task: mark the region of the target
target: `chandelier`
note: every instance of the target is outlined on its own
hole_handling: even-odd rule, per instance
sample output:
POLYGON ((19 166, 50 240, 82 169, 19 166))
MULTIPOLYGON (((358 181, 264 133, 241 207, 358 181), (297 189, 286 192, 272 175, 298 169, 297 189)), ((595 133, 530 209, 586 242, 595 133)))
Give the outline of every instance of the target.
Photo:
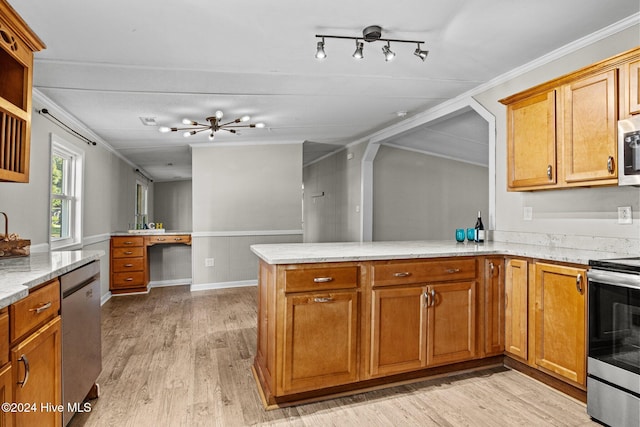
POLYGON ((362 37, 348 36, 324 35, 317 35, 314 37, 322 39, 317 42, 317 48, 315 57, 318 59, 325 59, 327 56, 324 49, 325 45, 325 38, 346 39, 355 40, 356 49, 351 56, 356 59, 364 59, 363 49, 364 47, 364 42, 372 42, 381 41, 387 43, 381 48, 386 61, 394 60, 395 54, 391 49, 391 42, 398 43, 414 43, 418 45, 413 54, 424 62, 429 52, 421 49, 421 44, 426 43, 422 41, 392 39, 382 38, 382 27, 374 25, 364 28, 362 37))
POLYGON ((215 131, 224 130, 234 134, 238 133, 237 129, 242 128, 265 128, 265 123, 249 123, 240 125, 237 123, 245 123, 251 120, 249 116, 244 116, 222 124, 223 111, 217 110, 214 116, 208 117, 206 118, 207 124, 191 120, 186 118, 182 120, 182 124, 189 126, 180 128, 176 127, 168 127, 164 126, 159 128, 159 131, 163 133, 184 131, 183 136, 186 138, 201 132, 209 132, 208 136, 209 140, 214 140, 215 131))

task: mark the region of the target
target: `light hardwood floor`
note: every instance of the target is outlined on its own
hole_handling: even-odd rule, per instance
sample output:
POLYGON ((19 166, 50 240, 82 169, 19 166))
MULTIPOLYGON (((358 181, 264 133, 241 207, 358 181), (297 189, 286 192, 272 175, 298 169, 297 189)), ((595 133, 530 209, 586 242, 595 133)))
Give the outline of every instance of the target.
POLYGON ((92 412, 75 415, 69 426, 226 426, 268 425, 277 426, 575 426, 593 425, 583 404, 515 371, 498 368, 390 388, 322 402, 269 411, 263 409, 250 368, 254 354, 256 337, 256 305, 257 289, 252 287, 190 293, 188 286, 151 289, 149 295, 114 297, 103 306, 103 370, 98 380, 101 394, 99 399, 92 401, 92 412))

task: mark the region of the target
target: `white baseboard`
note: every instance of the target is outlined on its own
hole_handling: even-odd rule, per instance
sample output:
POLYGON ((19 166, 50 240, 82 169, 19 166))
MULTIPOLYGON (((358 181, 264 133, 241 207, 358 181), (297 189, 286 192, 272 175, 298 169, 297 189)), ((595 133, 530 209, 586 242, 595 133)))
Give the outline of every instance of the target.
POLYGON ((110 291, 103 295, 102 295, 100 304, 101 306, 105 304, 107 301, 111 299, 112 295, 112 294, 110 291))
POLYGON ((245 280, 243 281, 217 282, 217 283, 191 284, 191 292, 207 290, 231 288, 242 287, 257 286, 258 282, 257 280, 245 280))
POLYGON ((162 280, 160 281, 150 281, 148 287, 151 288, 165 287, 185 285, 192 285, 192 278, 185 278, 183 279, 162 280))

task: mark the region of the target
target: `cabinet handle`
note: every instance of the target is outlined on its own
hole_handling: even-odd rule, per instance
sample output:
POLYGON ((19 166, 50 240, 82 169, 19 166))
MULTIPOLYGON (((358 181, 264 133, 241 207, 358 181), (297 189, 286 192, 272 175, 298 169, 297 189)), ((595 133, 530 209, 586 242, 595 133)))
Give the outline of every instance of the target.
POLYGON ((430 293, 431 297, 431 306, 435 306, 436 298, 436 291, 432 289, 430 293))
POLYGON ((162 238, 158 238, 155 240, 159 241, 163 241, 166 239, 162 238))
POLYGON ((124 280, 126 281, 133 281, 133 278, 131 277, 129 277, 124 280))
POLYGON ((314 283, 325 283, 330 282, 334 280, 333 277, 317 277, 313 279, 314 283))
POLYGON ((39 314, 48 309, 52 306, 52 302, 50 301, 46 303, 41 303, 40 307, 28 309, 30 310, 28 311, 34 312, 37 314, 39 314))
POLYGON ((173 239, 176 241, 180 241, 183 239, 181 238, 177 237, 173 239))
POLYGON ((135 242, 129 241, 124 242, 125 245, 131 245, 135 242))
POLYGON ((20 358, 18 359, 19 363, 21 360, 24 364, 25 368, 25 374, 23 380, 16 383, 20 385, 21 389, 22 388, 26 385, 29 378, 29 373, 30 369, 28 360, 24 354, 22 354, 20 358))
POLYGON ((548 165, 547 170, 547 176, 549 180, 552 180, 552 166, 550 165, 548 165))
POLYGON ((319 303, 324 303, 333 301, 333 298, 331 297, 317 297, 319 298, 314 298, 314 302, 319 303))
POLYGON ((492 277, 494 272, 495 267, 493 262, 490 262, 489 264, 491 275, 492 277))
POLYGON ((125 264, 124 267, 129 267, 129 268, 134 266, 132 265, 134 264, 125 264))
POLYGON ((581 294, 582 292, 582 276, 580 273, 576 278, 576 288, 577 292, 581 294))
POLYGON ((460 269, 458 268, 454 269, 447 269, 446 272, 450 274, 452 274, 460 272, 460 269))
POLYGON ((392 276, 397 277, 407 277, 411 275, 411 273, 409 272, 397 272, 392 276))
POLYGON ((130 255, 134 252, 130 251, 125 251, 124 254, 126 255, 130 255))
POLYGON ((614 173, 614 160, 613 156, 609 156, 607 162, 607 169, 610 174, 614 173))
POLYGON ((428 307, 430 304, 430 296, 428 292, 425 292, 424 294, 426 302, 425 303, 425 307, 428 307))

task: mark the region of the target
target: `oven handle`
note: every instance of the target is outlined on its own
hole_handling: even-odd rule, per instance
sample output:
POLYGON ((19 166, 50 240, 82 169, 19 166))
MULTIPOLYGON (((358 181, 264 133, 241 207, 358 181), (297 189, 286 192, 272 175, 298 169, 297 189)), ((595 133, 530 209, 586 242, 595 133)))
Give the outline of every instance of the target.
POLYGON ((619 286, 636 289, 640 289, 640 275, 616 272, 597 270, 589 270, 587 273, 587 277, 590 282, 600 283, 615 286, 619 286))

